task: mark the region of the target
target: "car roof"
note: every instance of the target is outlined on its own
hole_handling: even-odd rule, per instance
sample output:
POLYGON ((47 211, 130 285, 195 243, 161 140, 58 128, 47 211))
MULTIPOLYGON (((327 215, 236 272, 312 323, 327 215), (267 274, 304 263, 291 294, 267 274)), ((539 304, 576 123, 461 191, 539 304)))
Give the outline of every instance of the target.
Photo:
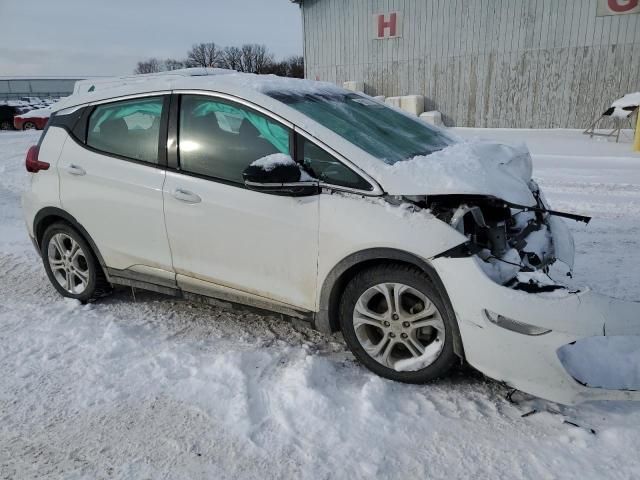
POLYGON ((73 94, 59 101, 52 108, 53 112, 69 108, 123 97, 180 90, 198 90, 224 93, 260 103, 267 100, 265 93, 270 91, 289 92, 320 92, 329 90, 342 93, 348 92, 328 82, 318 82, 301 79, 286 78, 273 75, 262 75, 237 72, 233 70, 210 68, 190 68, 161 73, 85 80, 76 82, 73 94))

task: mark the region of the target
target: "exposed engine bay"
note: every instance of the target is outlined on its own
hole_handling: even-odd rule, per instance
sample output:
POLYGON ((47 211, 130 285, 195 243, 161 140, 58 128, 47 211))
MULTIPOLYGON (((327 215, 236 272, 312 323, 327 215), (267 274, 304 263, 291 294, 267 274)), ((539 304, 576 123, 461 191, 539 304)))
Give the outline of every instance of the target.
MULTIPOLYGON (((572 220, 589 223, 590 217, 555 211, 549 209, 537 185, 532 180, 530 187, 536 201, 536 206, 525 206, 510 203, 494 197, 479 195, 444 195, 403 197, 401 201, 410 203, 421 208, 429 209, 431 213, 467 237, 469 241, 464 244, 442 253, 439 257, 459 257, 475 255, 482 260, 481 266, 487 275, 497 283, 516 289, 534 293, 552 291, 566 287, 549 276, 549 268, 558 260, 551 224, 551 216, 568 218, 572 220)), ((570 267, 564 273, 571 276, 570 267)))

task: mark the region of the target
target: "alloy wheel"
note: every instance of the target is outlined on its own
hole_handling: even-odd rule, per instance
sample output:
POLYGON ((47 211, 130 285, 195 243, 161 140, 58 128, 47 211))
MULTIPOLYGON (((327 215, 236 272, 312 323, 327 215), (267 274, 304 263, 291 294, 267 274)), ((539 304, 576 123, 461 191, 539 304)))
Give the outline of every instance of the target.
POLYGON ((68 292, 77 295, 82 294, 88 286, 90 275, 89 266, 85 252, 83 251, 78 242, 68 235, 63 233, 57 233, 51 237, 48 247, 48 262, 54 277, 61 287, 68 292))
POLYGON ((381 283, 367 289, 357 300, 353 313, 353 324, 357 339, 369 356, 386 367, 394 369, 398 361, 418 358, 424 355, 428 347, 428 358, 423 362, 416 362, 415 366, 405 370, 414 371, 427 367, 437 359, 444 345, 445 335, 444 321, 437 307, 426 295, 414 288, 400 283, 381 283))

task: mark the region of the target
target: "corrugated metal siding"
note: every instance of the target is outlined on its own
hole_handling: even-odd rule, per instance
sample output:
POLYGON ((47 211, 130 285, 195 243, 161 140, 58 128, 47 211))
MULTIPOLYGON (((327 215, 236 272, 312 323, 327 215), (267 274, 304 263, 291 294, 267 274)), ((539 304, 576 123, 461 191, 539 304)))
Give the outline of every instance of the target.
POLYGON ((366 93, 389 96, 421 93, 426 96, 426 108, 443 111, 447 125, 463 126, 547 128, 560 127, 584 127, 613 100, 628 92, 640 90, 640 14, 596 17, 596 0, 305 0, 303 5, 305 67, 307 78, 341 83, 348 80, 364 80, 366 93), (402 38, 378 40, 372 38, 372 14, 402 11, 402 38))

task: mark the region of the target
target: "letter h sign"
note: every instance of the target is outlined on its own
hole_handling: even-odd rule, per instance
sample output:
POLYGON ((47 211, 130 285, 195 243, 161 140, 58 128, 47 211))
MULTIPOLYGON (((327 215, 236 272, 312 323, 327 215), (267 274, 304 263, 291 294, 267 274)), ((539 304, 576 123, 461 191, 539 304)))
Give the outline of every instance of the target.
POLYGON ((374 34, 373 39, 383 39, 396 38, 401 36, 401 12, 396 11, 394 12, 374 14, 373 19, 374 34))

